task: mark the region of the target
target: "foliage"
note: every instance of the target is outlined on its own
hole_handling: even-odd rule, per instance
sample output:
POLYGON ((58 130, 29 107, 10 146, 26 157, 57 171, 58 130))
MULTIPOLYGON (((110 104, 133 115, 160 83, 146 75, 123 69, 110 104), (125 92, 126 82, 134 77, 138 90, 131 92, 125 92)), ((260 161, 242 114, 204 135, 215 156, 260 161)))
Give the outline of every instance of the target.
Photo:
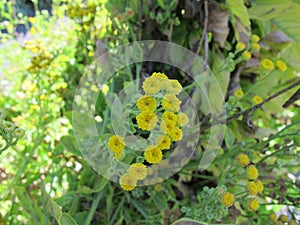
MULTIPOLYGON (((300 182, 299 171, 300 145, 299 130, 300 114, 297 90, 299 86, 300 32, 297 18, 300 6, 299 1, 249 1, 245 0, 205 1, 159 0, 155 1, 137 0, 124 1, 118 0, 59 1, 53 0, 51 14, 42 8, 48 8, 48 1, 33 1, 34 17, 20 3, 16 5, 11 1, 0 3, 1 76, 0 97, 0 150, 1 154, 0 171, 0 224, 60 224, 64 225, 117 224, 285 224, 300 224, 300 182), (143 40, 160 40, 176 43, 202 57, 204 65, 193 65, 195 70, 201 67, 201 74, 193 79, 178 68, 158 62, 141 62, 121 69, 104 84, 94 84, 89 87, 90 91, 98 96, 92 121, 96 126, 103 149, 110 157, 109 163, 126 162, 127 170, 113 168, 106 172, 118 182, 109 181, 95 171, 77 144, 72 111, 73 103, 82 101, 75 91, 86 70, 91 68, 96 58, 107 52, 113 52, 117 46, 143 40), (196 115, 200 120, 200 134, 196 149, 186 165, 167 179, 156 177, 151 180, 152 166, 169 158, 182 138, 190 132, 192 119, 196 115), (113 129, 121 123, 123 106, 129 108, 130 123, 126 128, 138 137, 131 144, 125 143, 121 126, 116 134, 113 129), (183 112, 179 110, 184 98, 179 94, 182 90, 195 102, 197 112, 183 112), (110 101, 122 91, 134 94, 134 98, 128 100, 128 105, 110 101), (216 158, 203 169, 199 168, 199 163, 209 151, 216 153, 216 158), (20 39, 15 30, 22 23, 28 31, 25 40, 20 39), (218 137, 225 126, 226 131, 220 143, 209 144, 211 137, 218 137), (225 114, 212 115, 206 101, 212 103, 215 111, 226 110, 225 114), (147 151, 143 154, 137 155, 132 149, 137 147, 147 151), (157 124, 161 125, 159 131, 153 129, 157 124), (164 129, 163 122, 172 127, 164 129), (120 112, 110 117, 113 110, 120 112), (219 86, 222 97, 216 93, 219 86), (159 145, 168 139, 166 146, 159 145), (171 98, 174 104, 168 104, 171 98)), ((170 52, 166 57, 174 59, 176 54, 170 52)), ((88 127, 91 121, 80 121, 88 127)))

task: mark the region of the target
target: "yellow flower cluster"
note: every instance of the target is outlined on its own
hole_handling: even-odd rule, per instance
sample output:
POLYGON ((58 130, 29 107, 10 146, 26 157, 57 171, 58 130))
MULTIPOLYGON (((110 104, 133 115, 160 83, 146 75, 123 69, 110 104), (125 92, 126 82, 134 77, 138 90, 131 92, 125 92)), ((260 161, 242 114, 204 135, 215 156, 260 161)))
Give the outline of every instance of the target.
POLYGON ((140 163, 135 163, 131 165, 125 174, 121 177, 119 181, 120 185, 123 190, 130 191, 134 189, 136 187, 138 179, 139 180, 143 180, 146 178, 147 174, 147 168, 144 164, 140 163))
POLYGON ((238 89, 234 92, 234 96, 239 99, 243 97, 244 95, 244 93, 241 88, 239 89, 238 89))
POLYGON ((255 104, 259 104, 263 102, 263 100, 259 95, 255 95, 252 99, 255 104))
POLYGON ((222 204, 227 207, 229 207, 233 205, 235 198, 233 194, 229 192, 225 192, 222 196, 222 204))
POLYGON ((249 165, 250 161, 249 157, 245 154, 243 153, 239 153, 236 158, 237 158, 237 161, 240 166, 245 167, 248 165, 249 165))
POLYGON ((269 71, 273 70, 274 68, 274 64, 271 60, 267 59, 263 59, 261 62, 261 67, 266 70, 269 71))
POLYGON ((96 5, 94 4, 89 5, 85 6, 81 4, 82 5, 69 4, 68 6, 67 13, 68 17, 72 19, 77 18, 81 18, 85 16, 92 15, 94 15, 96 10, 96 5))
POLYGON ((289 220, 287 216, 283 214, 282 214, 278 217, 277 218, 277 214, 273 212, 274 213, 269 214, 269 217, 270 221, 274 222, 274 224, 282 224, 282 225, 286 223, 288 223, 290 225, 297 225, 297 224, 293 219, 289 220))
POLYGON ((43 69, 48 69, 50 65, 54 58, 54 57, 46 48, 43 43, 40 39, 38 39, 34 41, 24 41, 24 49, 31 51, 34 55, 31 60, 31 61, 30 65, 26 67, 26 70, 32 73, 36 73, 38 70, 43 69))
POLYGON ((248 208, 249 210, 254 212, 255 211, 258 209, 259 205, 258 199, 254 198, 251 198, 248 202, 248 208))

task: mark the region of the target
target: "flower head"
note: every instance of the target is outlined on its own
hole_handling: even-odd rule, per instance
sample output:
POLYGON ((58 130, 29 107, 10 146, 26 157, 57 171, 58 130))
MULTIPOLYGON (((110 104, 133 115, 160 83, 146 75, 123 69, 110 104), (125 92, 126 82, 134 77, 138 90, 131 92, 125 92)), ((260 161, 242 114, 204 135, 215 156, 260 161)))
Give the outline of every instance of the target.
POLYGON ((168 80, 168 77, 163 73, 157 72, 153 72, 155 73, 152 73, 151 77, 156 78, 160 78, 166 80, 168 80))
POLYGON ((178 112, 180 110, 180 106, 181 102, 174 94, 167 94, 163 97, 162 104, 162 105, 165 110, 174 111, 178 112))
POLYGON ((245 50, 242 54, 242 58, 245 60, 247 60, 251 58, 251 53, 250 52, 246 50, 246 52, 245 50))
POLYGON ((163 156, 162 153, 161 148, 160 150, 157 146, 151 145, 147 147, 144 153, 145 160, 149 163, 157 163, 161 162, 163 156))
POLYGON ((249 165, 250 161, 249 157, 245 154, 243 153, 239 153, 236 158, 237 158, 237 161, 240 166, 245 167, 248 165, 249 165))
POLYGON ((279 217, 279 220, 284 223, 288 222, 288 217, 285 215, 281 214, 279 217))
POLYGON ((244 95, 244 93, 241 88, 239 89, 238 89, 234 92, 234 96, 237 98, 242 98, 244 95))
POLYGON ((131 174, 127 173, 125 173, 120 179, 119 181, 120 185, 123 190, 130 191, 134 189, 136 187, 137 181, 131 174))
POLYGON ((15 124, 11 122, 5 122, 3 126, 4 131, 7 133, 12 133, 13 132, 15 128, 15 124))
POLYGON ((274 69, 274 64, 271 60, 267 59, 263 59, 261 62, 261 67, 264 69, 269 71, 274 69))
POLYGON ((283 72, 287 70, 287 67, 285 63, 281 60, 277 60, 276 63, 277 68, 281 71, 283 72))
POLYGON ((189 118, 188 117, 185 113, 181 112, 179 112, 177 118, 177 124, 182 127, 182 126, 186 126, 189 122, 189 118))
POLYGON ((245 44, 241 42, 238 42, 236 45, 236 49, 238 52, 244 50, 245 48, 245 44))
POLYGON ((162 119, 165 121, 166 121, 168 120, 173 122, 174 124, 177 120, 177 115, 173 112, 169 111, 165 111, 162 115, 162 119))
POLYGON ((20 138, 24 136, 25 133, 24 130, 20 128, 16 128, 14 131, 14 135, 16 138, 20 138))
POLYGON ((269 218, 272 222, 276 222, 277 220, 277 214, 275 213, 271 213, 270 215, 269 213, 269 218))
POLYGON ((257 43, 252 43, 251 46, 252 51, 256 52, 260 50, 261 46, 257 43))
POLYGON ((175 125, 174 130, 173 128, 169 134, 172 140, 175 141, 180 141, 182 139, 183 135, 181 128, 180 128, 176 126, 175 125))
POLYGON ((127 172, 132 175, 135 179, 140 180, 142 180, 146 178, 147 174, 147 168, 144 164, 140 163, 135 163, 133 164, 129 167, 129 168, 127 172))
POLYGON ((170 120, 164 120, 164 118, 161 122, 160 128, 164 134, 169 134, 175 129, 176 123, 170 120))
POLYGON ((142 111, 154 111, 156 108, 156 99, 155 101, 154 97, 150 96, 141 96, 137 101, 137 107, 142 111))
POLYGON ((162 149, 160 150, 170 149, 171 144, 171 140, 170 140, 169 136, 165 135, 162 135, 158 136, 158 137, 156 141, 156 145, 157 143, 158 148, 162 149))
POLYGON ((166 87, 165 88, 167 93, 177 95, 181 92, 182 88, 181 84, 176 80, 170 80, 166 83, 166 87))
POLYGON ((264 186, 261 180, 256 180, 255 182, 256 184, 258 193, 262 193, 264 189, 264 186))
POLYGON ((259 104, 263 102, 263 100, 260 96, 256 95, 252 98, 252 99, 255 104, 259 104))
POLYGON ((122 137, 118 135, 113 135, 113 136, 109 138, 108 145, 109 149, 114 153, 119 154, 123 152, 124 150, 125 145, 125 141, 124 141, 123 137, 122 137))
POLYGON ((255 43, 259 42, 260 38, 256 35, 254 33, 251 37, 251 41, 253 42, 257 42, 255 43))
POLYGON ((248 178, 248 179, 252 180, 256 180, 259 174, 257 168, 253 165, 249 165, 251 166, 248 166, 246 170, 248 178))
POLYGON ((224 206, 229 207, 233 205, 235 198, 233 194, 229 192, 225 192, 222 197, 222 202, 224 206))
POLYGON ((158 93, 162 88, 164 84, 164 83, 161 82, 160 79, 159 79, 155 77, 148 77, 148 79, 147 77, 143 83, 142 87, 145 93, 145 94, 149 95, 153 95, 158 93))
POLYGON ((136 116, 137 123, 139 128, 143 130, 149 131, 155 128, 156 125, 158 121, 157 115, 156 117, 155 113, 147 111, 143 111, 136 116))
POLYGON ((258 193, 258 189, 256 183, 253 181, 249 181, 247 184, 247 188, 249 193, 252 195, 256 195, 258 193))
POLYGON ((259 205, 259 203, 257 199, 255 198, 251 198, 248 202, 248 208, 249 210, 254 212, 255 211, 258 209, 259 205))

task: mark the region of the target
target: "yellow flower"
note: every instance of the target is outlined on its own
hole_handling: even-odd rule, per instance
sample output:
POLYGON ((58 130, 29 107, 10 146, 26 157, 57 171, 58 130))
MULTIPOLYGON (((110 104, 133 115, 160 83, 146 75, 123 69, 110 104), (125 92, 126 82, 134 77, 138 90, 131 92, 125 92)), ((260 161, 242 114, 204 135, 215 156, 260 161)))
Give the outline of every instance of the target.
POLYGON ((172 111, 176 111, 176 112, 180 110, 180 106, 181 102, 174 94, 167 94, 163 97, 162 101, 162 105, 164 109, 172 111))
POLYGON ((258 209, 259 205, 259 203, 257 199, 255 198, 251 198, 248 202, 248 208, 249 210, 254 212, 255 211, 258 209))
POLYGON ((261 47, 258 43, 252 43, 251 45, 251 49, 255 52, 259 51, 261 47))
POLYGON ((162 120, 160 127, 163 133, 166 134, 170 134, 175 128, 176 123, 170 120, 162 120))
POLYGON ((245 167, 248 165, 249 165, 250 161, 249 157, 245 154, 243 153, 239 153, 237 156, 237 161, 240 166, 245 167))
POLYGON ((41 94, 40 96, 40 100, 44 101, 45 99, 46 101, 46 95, 45 94, 41 94))
POLYGON ((279 217, 279 220, 283 222, 283 223, 287 223, 288 221, 288 217, 285 215, 281 214, 279 217))
POLYGON ((165 135, 162 135, 158 136, 158 137, 156 141, 156 145, 157 143, 158 148, 162 149, 160 150, 170 149, 171 144, 171 140, 170 140, 169 136, 165 135))
POLYGON ((136 179, 138 180, 142 180, 146 178, 147 174, 147 168, 144 164, 140 163, 135 163, 133 164, 129 167, 129 168, 127 172, 131 175, 136 179))
POLYGON ((256 183, 254 181, 250 181, 247 183, 247 187, 248 191, 251 195, 256 195, 258 191, 258 189, 256 183))
POLYGON ((166 88, 165 86, 165 88, 167 93, 177 95, 181 92, 182 88, 181 84, 177 81, 179 80, 169 80, 169 81, 165 83, 166 88))
POLYGON ((182 131, 179 127, 176 126, 169 134, 170 135, 172 140, 175 141, 179 141, 181 140, 183 136, 182 131))
POLYGON ((123 159, 125 155, 124 152, 118 152, 114 154, 114 158, 118 160, 122 160, 123 159))
POLYGON ((165 121, 167 120, 171 121, 175 123, 177 120, 177 115, 174 113, 169 111, 165 111, 162 115, 162 119, 165 121))
POLYGON ((234 96, 237 98, 242 98, 244 96, 244 92, 240 89, 238 89, 234 92, 234 96))
POLYGON ((288 224, 291 225, 296 225, 298 224, 294 221, 296 220, 290 220, 288 224))
POLYGON ((261 180, 256 180, 256 182, 255 182, 257 187, 258 193, 262 193, 264 189, 264 186, 261 180))
POLYGON ((151 77, 157 78, 161 78, 165 80, 168 80, 168 77, 163 73, 157 72, 153 72, 155 73, 152 73, 151 77))
POLYGON ((245 49, 245 44, 241 42, 238 42, 236 45, 236 49, 237 51, 241 51, 245 49))
POLYGON ((261 62, 261 67, 266 70, 273 70, 274 68, 274 64, 271 60, 267 59, 263 59, 261 62))
POLYGON ((276 63, 277 68, 281 71, 283 72, 287 70, 287 67, 285 63, 281 60, 277 60, 276 63))
POLYGON ((246 52, 245 50, 242 54, 242 58, 245 60, 247 60, 251 58, 251 53, 250 52, 246 50, 246 52))
POLYGON ((256 180, 259 174, 257 168, 253 165, 249 165, 251 166, 248 166, 246 170, 248 178, 248 179, 252 180, 256 180))
POLYGON ((142 111, 154 111, 156 108, 156 99, 155 101, 154 97, 150 96, 141 96, 137 101, 137 107, 142 111))
POLYGON ((281 221, 278 221, 274 222, 274 224, 272 225, 284 225, 281 221))
POLYGON ((143 130, 149 131, 155 128, 156 125, 158 121, 157 115, 156 117, 155 113, 147 111, 143 111, 136 116, 137 123, 139 128, 143 130))
POLYGON ((277 221, 277 217, 276 213, 271 213, 270 215, 269 213, 269 218, 272 222, 276 222, 277 221))
POLYGON ((131 174, 127 173, 125 173, 120 179, 119 181, 120 185, 123 190, 130 191, 134 189, 136 187, 137 181, 131 174))
POLYGON ((159 78, 158 80, 156 77, 148 77, 148 79, 147 77, 143 83, 142 87, 145 93, 145 94, 149 95, 153 95, 158 93, 162 88, 164 84, 164 83, 161 82, 159 78))
POLYGON ((124 150, 125 145, 125 141, 124 141, 123 137, 122 137, 118 135, 113 135, 113 136, 109 138, 108 145, 109 149, 114 153, 119 154, 123 152, 124 150))
POLYGON ((259 42, 260 38, 256 35, 254 33, 251 37, 251 41, 254 42, 259 42))
POLYGON ((224 206, 229 207, 233 205, 235 198, 233 194, 229 192, 225 192, 222 197, 222 202, 224 206))
POLYGON ((161 184, 157 184, 154 186, 154 190, 157 192, 159 192, 163 190, 163 188, 161 184))
POLYGON ((160 150, 157 146, 151 145, 147 147, 144 153, 145 160, 149 163, 157 163, 161 162, 163 156, 162 153, 161 148, 160 150))
POLYGON ((263 102, 263 100, 260 96, 256 95, 252 98, 252 99, 255 104, 259 104, 263 102))
POLYGON ((184 126, 188 124, 189 123, 189 119, 188 117, 185 113, 181 112, 179 112, 177 116, 177 124, 180 126, 184 126))

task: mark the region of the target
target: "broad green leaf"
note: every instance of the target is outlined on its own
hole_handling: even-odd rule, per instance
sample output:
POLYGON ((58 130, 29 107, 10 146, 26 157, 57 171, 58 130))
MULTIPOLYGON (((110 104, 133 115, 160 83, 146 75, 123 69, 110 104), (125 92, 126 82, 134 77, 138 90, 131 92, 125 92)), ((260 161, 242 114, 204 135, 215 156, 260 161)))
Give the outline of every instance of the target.
POLYGON ((67 213, 63 213, 59 223, 61 225, 78 225, 74 219, 68 214, 67 213))
POLYGON ((255 19, 265 20, 269 20, 278 16, 283 16, 283 12, 288 9, 291 5, 292 4, 292 0, 284 0, 286 1, 278 0, 267 1, 263 0, 255 0, 251 2, 251 7, 248 11, 250 18, 255 19))
POLYGON ((58 222, 61 217, 62 215, 62 210, 60 206, 55 202, 49 199, 47 204, 47 208, 51 215, 52 215, 58 222))
POLYGON ((248 27, 250 26, 250 22, 247 9, 244 4, 244 1, 242 0, 226 0, 228 7, 232 13, 234 15, 239 18, 243 25, 248 27))
POLYGON ((282 54, 282 58, 288 65, 289 66, 298 71, 300 71, 300 62, 299 64, 300 58, 300 43, 299 43, 293 42, 295 43, 291 43, 291 45, 287 48, 285 50, 282 54))

